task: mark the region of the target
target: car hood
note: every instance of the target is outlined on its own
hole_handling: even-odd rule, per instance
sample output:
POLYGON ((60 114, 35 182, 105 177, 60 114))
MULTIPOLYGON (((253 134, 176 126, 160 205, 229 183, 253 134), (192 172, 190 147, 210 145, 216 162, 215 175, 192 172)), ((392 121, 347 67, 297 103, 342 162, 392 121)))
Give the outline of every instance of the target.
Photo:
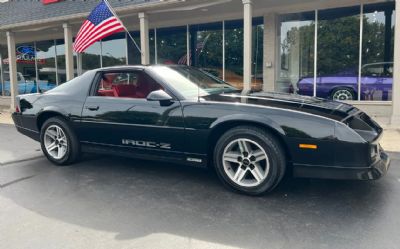
POLYGON ((237 94, 216 94, 203 97, 204 101, 229 102, 235 102, 244 104, 264 106, 277 108, 288 109, 308 113, 325 117, 340 121, 353 114, 359 111, 358 109, 348 104, 336 101, 306 96, 282 93, 262 92, 256 92, 243 95, 237 94))

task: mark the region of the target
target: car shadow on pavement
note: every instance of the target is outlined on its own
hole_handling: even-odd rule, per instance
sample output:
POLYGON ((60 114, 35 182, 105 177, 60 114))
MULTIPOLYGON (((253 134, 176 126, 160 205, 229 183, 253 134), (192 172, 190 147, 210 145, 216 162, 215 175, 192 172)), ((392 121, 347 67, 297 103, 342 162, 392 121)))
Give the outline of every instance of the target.
MULTIPOLYGON (((67 167, 55 167, 43 158, 30 162, 33 166, 26 162, 24 168, 19 167, 18 174, 22 174, 25 168, 36 167, 38 172, 34 177, 2 189, 0 194, 9 198, 19 205, 43 216, 98 230, 114 232, 116 240, 127 240, 138 239, 159 234, 171 234, 176 236, 244 248, 292 248, 298 246, 304 248, 321 248, 328 244, 335 244, 337 248, 358 248, 365 243, 367 249, 376 244, 376 230, 399 223, 399 217, 391 218, 388 212, 397 213, 396 208, 400 203, 398 195, 399 188, 397 180, 400 176, 398 169, 392 170, 387 177, 379 181, 338 181, 286 178, 272 193, 259 197, 251 197, 234 193, 224 188, 214 173, 208 170, 155 162, 140 161, 123 158, 88 156, 76 165, 67 167)), ((10 167, 3 170, 15 170, 10 167)))

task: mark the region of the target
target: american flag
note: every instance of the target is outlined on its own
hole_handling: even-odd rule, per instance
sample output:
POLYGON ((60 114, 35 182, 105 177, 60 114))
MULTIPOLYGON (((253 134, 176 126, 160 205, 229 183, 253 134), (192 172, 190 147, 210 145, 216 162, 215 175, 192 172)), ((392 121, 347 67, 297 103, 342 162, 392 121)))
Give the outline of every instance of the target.
POLYGON ((102 0, 90 14, 81 27, 76 37, 74 45, 74 49, 77 53, 81 53, 86 50, 89 46, 105 37, 115 33, 120 32, 124 30, 124 26, 119 20, 112 12, 104 0, 102 0))

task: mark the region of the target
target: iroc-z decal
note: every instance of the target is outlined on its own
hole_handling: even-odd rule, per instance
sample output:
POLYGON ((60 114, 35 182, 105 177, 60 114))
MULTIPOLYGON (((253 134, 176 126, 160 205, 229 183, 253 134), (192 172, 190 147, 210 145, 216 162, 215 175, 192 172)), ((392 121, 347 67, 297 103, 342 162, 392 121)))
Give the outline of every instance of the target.
POLYGON ((124 145, 128 145, 141 147, 154 148, 166 149, 170 150, 171 148, 171 144, 165 143, 160 143, 149 141, 142 141, 127 139, 122 139, 122 144, 124 145))

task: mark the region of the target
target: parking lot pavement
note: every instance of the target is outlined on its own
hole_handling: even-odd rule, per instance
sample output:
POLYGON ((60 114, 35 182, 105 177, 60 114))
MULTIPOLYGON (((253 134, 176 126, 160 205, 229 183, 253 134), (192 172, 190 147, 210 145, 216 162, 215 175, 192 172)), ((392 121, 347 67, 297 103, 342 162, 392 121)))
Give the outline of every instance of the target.
POLYGON ((36 142, 17 132, 14 126, 4 124, 0 124, 0 166, 6 164, 13 162, 20 161, 28 160, 34 158, 41 157, 42 153, 40 149, 40 144, 36 142))
POLYGON ((120 158, 92 156, 88 155, 77 165, 65 167, 55 167, 43 158, 0 166, 0 245, 5 245, 9 248, 153 248, 328 248, 397 249, 400 245, 400 215, 398 211, 400 204, 400 160, 394 159, 388 175, 378 181, 337 181, 298 179, 287 179, 272 193, 262 197, 250 197, 236 194, 224 189, 212 171, 173 165, 120 158))
MULTIPOLYGON (((41 155, 39 144, 17 133, 13 126, 0 125, 0 161, 8 156, 8 161, 0 165, 0 248, 7 244, 7 249, 18 248, 108 248, 267 248, 329 248, 400 249, 400 152, 391 152, 392 165, 387 176, 380 180, 371 182, 298 179, 287 178, 274 192, 262 197, 251 197, 235 194, 223 188, 215 175, 210 171, 168 164, 92 155, 86 155, 77 165, 66 167, 55 167, 41 155), (26 161, 12 162, 22 158, 26 161)), ((395 130, 386 144, 391 151, 396 151, 395 130)))

